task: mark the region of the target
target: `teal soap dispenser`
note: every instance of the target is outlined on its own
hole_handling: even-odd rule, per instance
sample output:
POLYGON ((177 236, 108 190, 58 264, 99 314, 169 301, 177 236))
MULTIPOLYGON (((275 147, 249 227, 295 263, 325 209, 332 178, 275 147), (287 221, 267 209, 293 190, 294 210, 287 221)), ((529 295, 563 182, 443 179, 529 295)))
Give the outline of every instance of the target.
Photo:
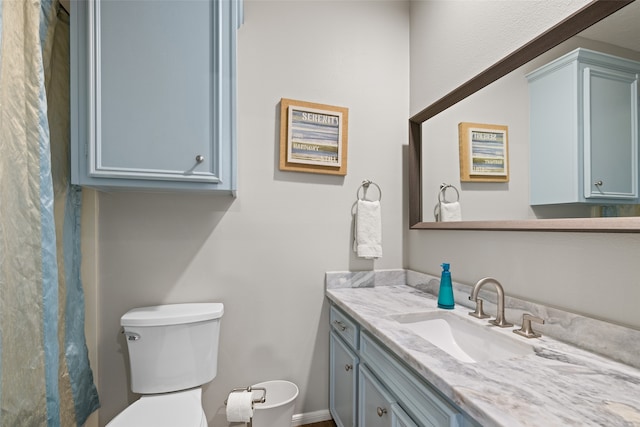
POLYGON ((450 270, 449 272, 450 264, 448 263, 444 263, 441 265, 443 269, 441 276, 439 291, 438 296, 438 307, 444 309, 453 309, 455 305, 452 286, 451 275, 450 270))

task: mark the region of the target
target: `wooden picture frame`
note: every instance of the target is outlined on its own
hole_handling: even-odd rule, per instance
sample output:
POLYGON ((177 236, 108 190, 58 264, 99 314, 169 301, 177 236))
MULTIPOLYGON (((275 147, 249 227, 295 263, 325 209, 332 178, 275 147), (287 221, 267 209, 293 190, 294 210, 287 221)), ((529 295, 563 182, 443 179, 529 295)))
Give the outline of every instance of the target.
POLYGON ((484 124, 463 122, 458 124, 459 136, 460 182, 509 182, 508 142, 508 127, 503 125, 484 124))
POLYGON ((348 118, 348 108, 282 98, 280 104, 280 170, 302 172, 339 175, 347 175, 348 118))

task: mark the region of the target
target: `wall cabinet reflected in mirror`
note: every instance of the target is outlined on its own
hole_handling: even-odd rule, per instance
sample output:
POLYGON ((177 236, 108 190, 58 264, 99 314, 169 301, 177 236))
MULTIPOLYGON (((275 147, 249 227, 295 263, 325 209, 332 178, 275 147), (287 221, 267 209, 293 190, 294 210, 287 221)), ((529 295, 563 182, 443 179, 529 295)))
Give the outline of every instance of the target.
POLYGON ((576 49, 528 75, 530 102, 530 201, 531 206, 571 203, 602 204, 626 204, 638 202, 638 76, 640 72, 640 62, 633 61, 584 49, 576 49))

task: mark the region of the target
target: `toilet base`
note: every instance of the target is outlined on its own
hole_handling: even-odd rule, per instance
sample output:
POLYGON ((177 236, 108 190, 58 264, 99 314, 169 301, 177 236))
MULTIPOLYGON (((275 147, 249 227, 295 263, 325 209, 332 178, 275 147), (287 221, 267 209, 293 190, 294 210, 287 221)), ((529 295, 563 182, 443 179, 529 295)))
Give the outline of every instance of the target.
POLYGON ((144 395, 125 409, 107 424, 107 427, 173 427, 177 426, 186 427, 209 427, 202 405, 202 388, 197 388, 175 392, 152 395, 144 395))

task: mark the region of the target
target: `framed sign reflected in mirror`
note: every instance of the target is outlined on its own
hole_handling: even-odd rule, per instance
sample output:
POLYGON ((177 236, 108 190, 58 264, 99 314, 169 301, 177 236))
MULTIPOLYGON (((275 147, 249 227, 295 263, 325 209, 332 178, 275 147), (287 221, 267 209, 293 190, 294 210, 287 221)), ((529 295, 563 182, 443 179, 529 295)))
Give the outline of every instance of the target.
POLYGON ((459 136, 460 176, 461 182, 509 182, 508 144, 508 126, 462 122, 458 124, 459 136))

